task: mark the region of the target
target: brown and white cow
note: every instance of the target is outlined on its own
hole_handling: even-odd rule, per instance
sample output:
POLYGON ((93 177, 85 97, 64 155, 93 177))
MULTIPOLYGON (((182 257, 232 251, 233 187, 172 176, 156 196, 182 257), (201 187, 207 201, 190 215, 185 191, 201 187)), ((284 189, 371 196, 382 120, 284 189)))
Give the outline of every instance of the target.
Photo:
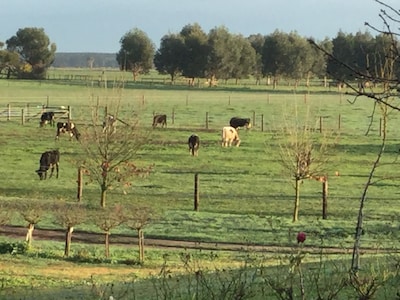
POLYGON ((188 140, 189 152, 192 156, 198 156, 198 153, 200 142, 199 136, 195 134, 192 134, 189 138, 188 140))
POLYGON ((61 133, 68 133, 70 137, 70 140, 74 135, 77 141, 78 139, 79 141, 80 134, 77 129, 75 123, 71 122, 58 122, 57 125, 57 130, 55 139, 58 140, 61 133))
POLYGON ((157 114, 159 115, 154 115, 153 120, 153 125, 152 123, 153 128, 157 126, 159 123, 161 126, 162 127, 166 127, 167 125, 167 115, 163 114, 157 114))
POLYGON ((237 130, 231 126, 224 126, 222 130, 222 147, 229 147, 233 145, 236 145, 236 147, 239 147, 241 141, 240 140, 237 130))

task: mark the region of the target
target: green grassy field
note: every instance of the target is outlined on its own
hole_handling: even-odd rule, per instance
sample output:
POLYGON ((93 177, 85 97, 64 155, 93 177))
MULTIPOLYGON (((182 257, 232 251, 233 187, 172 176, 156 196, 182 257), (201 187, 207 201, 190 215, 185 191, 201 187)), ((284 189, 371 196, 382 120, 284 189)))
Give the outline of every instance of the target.
MULTIPOLYGON (((267 95, 261 92, 183 91, 143 90, 130 89, 118 90, 105 90, 42 84, 36 86, 32 83, 2 82, 0 105, 4 106, 18 98, 23 103, 29 103, 30 99, 42 99, 52 106, 71 106, 73 120, 78 124, 88 124, 90 105, 96 102, 105 105, 116 97, 121 97, 125 115, 133 114, 150 129, 153 112, 168 114, 168 128, 152 130, 152 142, 141 151, 139 165, 155 164, 154 172, 147 178, 136 180, 130 190, 117 189, 109 193, 109 204, 121 201, 150 205, 164 214, 162 222, 151 224, 146 231, 147 235, 159 237, 238 242, 246 238, 249 242, 265 244, 273 242, 284 242, 288 231, 301 229, 315 232, 315 244, 319 243, 320 234, 324 232, 328 244, 337 245, 337 231, 342 231, 340 241, 350 246, 360 197, 368 174, 380 144, 378 115, 373 122, 370 133, 366 136, 373 104, 362 98, 352 105, 345 101, 346 95, 310 93, 305 102, 304 95, 280 93, 267 95), (318 130, 320 117, 323 116, 323 130, 339 132, 338 125, 340 115, 340 135, 336 146, 332 147, 325 174, 329 176, 329 191, 328 220, 321 221, 321 183, 311 180, 305 181, 301 188, 300 223, 291 224, 294 193, 290 176, 282 170, 279 155, 279 146, 282 141, 282 129, 296 111, 301 118, 309 110, 316 130, 315 135, 321 135, 318 130), (239 148, 220 148, 220 132, 222 127, 228 124, 230 117, 236 115, 255 119, 254 128, 240 132, 242 143, 239 148), (194 132, 201 136, 200 157, 190 157, 187 148, 187 137, 194 132), (200 213, 193 212, 193 182, 196 171, 200 179, 200 213), (272 223, 280 223, 280 235, 272 234, 272 223), (206 129, 206 114, 210 120, 206 129), (172 111, 175 119, 172 125, 172 111)), ((7 181, 1 188, 1 197, 36 198, 52 202, 60 198, 74 202, 76 195, 76 169, 71 160, 80 150, 79 144, 64 137, 59 141, 55 141, 55 128, 39 128, 38 119, 31 119, 21 127, 20 118, 16 117, 7 122, 3 117, 1 129, 3 162, 0 172, 7 181), (60 180, 39 181, 35 173, 41 152, 58 147, 62 153, 60 180)), ((395 138, 399 135, 396 116, 392 115, 390 122, 388 143, 385 156, 377 174, 386 180, 380 181, 369 190, 366 211, 366 227, 371 234, 364 239, 370 246, 385 241, 384 235, 377 228, 382 228, 382 219, 389 234, 392 223, 398 215, 397 161, 399 147, 395 138)), ((92 183, 84 186, 84 202, 99 203, 99 188, 92 183)))
MULTIPOLYGON (((225 90, 221 88, 201 90, 145 89, 129 85, 123 89, 110 87, 106 89, 93 86, 74 86, 32 82, 0 81, 0 111, 6 112, 8 103, 17 111, 42 105, 70 106, 73 119, 79 127, 89 123, 91 106, 97 103, 104 106, 121 99, 122 110, 121 119, 135 117, 152 132, 151 141, 139 154, 138 165, 156 164, 154 170, 148 177, 135 180, 130 188, 113 190, 108 193, 107 204, 124 203, 151 206, 160 216, 145 228, 145 237, 211 242, 226 242, 265 245, 293 246, 298 230, 308 232, 307 245, 352 248, 360 197, 380 145, 379 114, 371 121, 373 103, 366 99, 360 99, 350 105, 351 96, 313 89, 306 93, 302 91, 250 89, 225 90), (282 128, 293 123, 296 112, 301 123, 308 118, 315 137, 320 137, 321 117, 323 133, 336 133, 337 141, 331 149, 325 171, 329 181, 328 220, 321 220, 321 182, 304 179, 301 190, 299 223, 292 223, 292 216, 294 196, 293 179, 282 168, 280 161, 280 145, 285 142, 282 128), (241 145, 237 148, 220 148, 220 132, 232 116, 248 117, 255 121, 251 130, 240 130, 241 145), (187 147, 187 139, 192 132, 199 134, 201 141, 199 157, 190 157, 187 147), (193 183, 195 172, 200 176, 200 208, 198 212, 193 211, 193 183), (168 128, 151 129, 152 113, 164 113, 168 115, 168 128)), ((13 116, 8 121, 4 112, 0 117, 0 149, 2 154, 0 200, 14 202, 32 199, 51 204, 60 201, 76 201, 76 168, 72 159, 82 151, 78 143, 65 137, 55 142, 55 128, 39 128, 39 117, 29 119, 22 126, 20 116, 13 116), (58 147, 61 153, 60 178, 40 181, 35 173, 41 152, 58 147)), ((398 249, 399 190, 398 186, 399 118, 394 112, 390 117, 386 151, 377 172, 377 182, 368 190, 362 246, 375 249, 386 248, 398 249)), ((95 208, 100 200, 99 187, 87 180, 83 193, 83 202, 95 208)), ((50 216, 37 225, 43 228, 57 228, 50 216)), ((121 226, 114 231, 132 234, 128 229, 121 226)), ((13 225, 27 225, 19 218, 14 218, 13 225)), ((88 224, 76 230, 97 230, 88 224)))

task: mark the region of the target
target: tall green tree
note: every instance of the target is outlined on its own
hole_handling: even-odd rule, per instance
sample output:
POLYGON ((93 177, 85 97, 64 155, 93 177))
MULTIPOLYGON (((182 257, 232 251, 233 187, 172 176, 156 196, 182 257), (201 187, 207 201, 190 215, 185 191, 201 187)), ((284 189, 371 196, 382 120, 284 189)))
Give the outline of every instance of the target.
POLYGON ((235 64, 240 54, 240 49, 236 46, 232 35, 225 26, 219 26, 221 27, 216 27, 210 30, 208 37, 209 51, 207 64, 206 69, 206 74, 208 79, 210 83, 217 79, 229 79, 235 64))
POLYGON ((333 48, 332 51, 332 57, 329 58, 327 66, 327 71, 330 76, 337 79, 342 82, 355 80, 358 76, 350 69, 355 68, 365 75, 369 76, 370 70, 375 68, 373 67, 374 62, 372 58, 374 54, 375 42, 374 38, 370 33, 366 32, 365 33, 359 32, 355 34, 346 34, 340 31, 332 41, 333 48))
POLYGON ((155 51, 155 47, 153 43, 146 34, 146 33, 136 27, 123 36, 120 41, 121 47, 117 54, 116 58, 121 70, 129 70, 132 72, 134 81, 136 81, 138 75, 148 73, 153 67, 153 62, 155 51))
POLYGON ((250 41, 241 35, 234 35, 232 40, 236 46, 237 50, 235 53, 236 55, 232 57, 233 63, 234 61, 233 67, 230 74, 230 78, 235 79, 237 84, 239 79, 248 78, 250 74, 252 74, 255 68, 256 64, 256 53, 255 49, 251 45, 250 41))
POLYGON ((288 35, 277 30, 266 37, 262 51, 263 72, 264 76, 269 76, 273 77, 273 84, 275 88, 280 78, 285 72, 285 60, 286 50, 289 46, 288 35))
MULTIPOLYGON (((50 43, 50 39, 46 34, 43 28, 24 28, 18 30, 16 34, 6 41, 8 51, 18 53, 20 61, 14 68, 17 76, 20 78, 33 79, 43 79, 46 77, 46 73, 48 69, 54 61, 56 46, 54 43, 50 43)), ((14 61, 15 56, 8 61, 14 61)))
POLYGON ((295 32, 288 33, 283 33, 279 31, 275 31, 274 33, 266 37, 263 49, 263 63, 264 69, 263 74, 274 77, 274 85, 275 87, 280 77, 293 78, 296 84, 302 79, 309 79, 316 67, 315 63, 319 60, 315 56, 315 51, 309 44, 306 39, 300 36, 295 32))
POLYGON ((252 72, 252 74, 256 79, 256 84, 259 84, 263 75, 263 70, 262 51, 266 37, 260 34, 256 34, 254 35, 250 35, 248 38, 249 41, 254 50, 255 50, 256 56, 254 68, 252 72))
POLYGON ((172 84, 177 76, 182 73, 182 64, 181 60, 185 53, 185 47, 183 37, 177 34, 168 34, 161 39, 160 48, 156 51, 154 59, 154 64, 156 68, 160 74, 166 74, 170 75, 172 84))
POLYGON ((208 38, 206 33, 202 29, 200 25, 196 23, 192 24, 189 24, 183 27, 180 33, 184 41, 184 47, 185 45, 184 53, 181 58, 181 63, 182 75, 190 79, 190 84, 194 84, 195 78, 204 77, 205 67, 207 62, 208 52, 208 38))
POLYGON ((0 75, 4 74, 8 80, 9 79, 11 78, 12 74, 16 74, 16 71, 19 69, 20 65, 20 60, 19 55, 17 52, 13 51, 9 51, 0 47, 0 75))

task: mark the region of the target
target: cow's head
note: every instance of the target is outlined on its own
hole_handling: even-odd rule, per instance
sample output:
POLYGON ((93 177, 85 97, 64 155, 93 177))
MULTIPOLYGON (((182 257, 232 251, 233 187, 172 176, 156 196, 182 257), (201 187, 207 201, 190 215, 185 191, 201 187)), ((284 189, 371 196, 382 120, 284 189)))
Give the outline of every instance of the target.
POLYGON ((251 120, 250 119, 246 119, 246 122, 245 127, 248 129, 250 129, 252 125, 251 122, 251 120))
POLYGON ((35 171, 38 175, 40 179, 41 180, 46 179, 46 174, 47 170, 42 168, 39 168, 41 169, 35 171))

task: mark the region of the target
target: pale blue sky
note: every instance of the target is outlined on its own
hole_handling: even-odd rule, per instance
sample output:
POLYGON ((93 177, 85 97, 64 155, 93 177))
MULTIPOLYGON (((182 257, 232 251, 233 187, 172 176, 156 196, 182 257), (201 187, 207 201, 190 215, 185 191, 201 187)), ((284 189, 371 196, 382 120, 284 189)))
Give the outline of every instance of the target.
MULTIPOLYGON (((382 7, 373 0, 247 0, 195 0, 189 1, 179 0, 40 0, 0 0, 0 41, 4 42, 21 28, 30 27, 42 27, 52 42, 56 43, 58 52, 99 52, 114 53, 119 50, 121 37, 131 29, 138 28, 144 31, 157 47, 163 35, 170 33, 178 33, 185 25, 197 22, 207 34, 211 28, 223 25, 232 33, 237 33, 246 36, 259 33, 267 36, 277 29, 284 32, 297 31, 301 36, 312 37, 318 40, 335 37, 340 30, 346 33, 354 33, 367 30, 363 23, 368 22, 383 30, 383 24, 378 15, 382 7)), ((388 4, 400 10, 399 0, 383 0, 388 4)))

